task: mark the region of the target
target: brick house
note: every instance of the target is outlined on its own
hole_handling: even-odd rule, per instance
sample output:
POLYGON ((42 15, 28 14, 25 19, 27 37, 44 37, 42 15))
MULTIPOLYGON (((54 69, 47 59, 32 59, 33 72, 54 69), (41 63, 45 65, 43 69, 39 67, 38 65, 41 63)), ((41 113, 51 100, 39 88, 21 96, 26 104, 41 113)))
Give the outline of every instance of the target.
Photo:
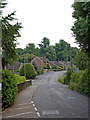
POLYGON ((51 68, 55 65, 53 62, 54 61, 49 61, 49 66, 50 64, 51 68))
POLYGON ((38 66, 38 70, 42 70, 43 68, 43 66, 47 66, 47 62, 42 58, 36 57, 33 61, 32 59, 32 63, 34 61, 37 65, 38 66))

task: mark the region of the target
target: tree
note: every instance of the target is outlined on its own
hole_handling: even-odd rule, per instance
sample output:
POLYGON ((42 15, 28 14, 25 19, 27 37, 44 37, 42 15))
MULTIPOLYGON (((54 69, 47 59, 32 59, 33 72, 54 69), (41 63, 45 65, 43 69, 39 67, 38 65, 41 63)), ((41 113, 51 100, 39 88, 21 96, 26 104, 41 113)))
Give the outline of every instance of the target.
POLYGON ((27 63, 31 63, 31 61, 35 58, 35 54, 34 56, 31 52, 31 54, 28 53, 21 55, 19 57, 19 62, 25 63, 23 62, 27 63))
POLYGON ((77 54, 74 60, 77 67, 79 67, 80 70, 85 70, 86 69, 88 65, 89 59, 86 53, 80 50, 77 54))
POLYGON ((3 69, 6 65, 7 67, 8 62, 10 64, 14 62, 12 61, 15 61, 17 57, 16 49, 15 48, 17 44, 17 37, 20 37, 20 33, 19 32, 20 28, 22 28, 21 23, 18 23, 18 22, 15 24, 14 25, 10 24, 10 22, 15 20, 14 15, 15 17, 15 12, 14 12, 10 14, 7 15, 9 16, 3 17, 2 18, 2 61, 3 69))
POLYGON ((76 42, 77 43, 78 43, 81 49, 83 49, 88 55, 89 57, 90 55, 90 43, 89 39, 90 33, 90 20, 89 16, 90 12, 90 1, 88 2, 76 2, 71 6, 74 8, 73 17, 74 18, 77 20, 74 22, 74 26, 72 28, 74 38, 75 36, 76 42))
POLYGON ((45 36, 42 40, 44 41, 42 41, 44 48, 45 48, 49 46, 50 44, 50 40, 46 37, 45 36))

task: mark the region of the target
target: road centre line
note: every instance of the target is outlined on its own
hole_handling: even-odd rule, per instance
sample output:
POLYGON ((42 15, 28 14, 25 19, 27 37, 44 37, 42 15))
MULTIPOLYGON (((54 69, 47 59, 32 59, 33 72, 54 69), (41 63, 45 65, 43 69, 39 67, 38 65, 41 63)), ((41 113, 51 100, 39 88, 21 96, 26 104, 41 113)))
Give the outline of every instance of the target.
POLYGON ((27 112, 25 113, 24 113, 13 115, 5 117, 3 118, 10 118, 15 116, 19 116, 31 113, 34 113, 32 112, 27 112))
POLYGON ((17 108, 12 110, 4 111, 3 110, 4 114, 6 112, 18 110, 29 108, 31 107, 29 105, 29 107, 17 108))

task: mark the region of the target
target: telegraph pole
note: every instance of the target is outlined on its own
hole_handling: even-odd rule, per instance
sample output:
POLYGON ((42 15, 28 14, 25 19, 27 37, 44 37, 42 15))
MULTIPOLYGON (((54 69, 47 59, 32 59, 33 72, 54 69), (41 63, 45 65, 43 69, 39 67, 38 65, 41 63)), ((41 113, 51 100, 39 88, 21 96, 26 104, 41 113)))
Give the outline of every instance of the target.
POLYGON ((71 51, 71 47, 69 43, 70 49, 70 57, 71 69, 71 74, 72 72, 72 62, 71 51))

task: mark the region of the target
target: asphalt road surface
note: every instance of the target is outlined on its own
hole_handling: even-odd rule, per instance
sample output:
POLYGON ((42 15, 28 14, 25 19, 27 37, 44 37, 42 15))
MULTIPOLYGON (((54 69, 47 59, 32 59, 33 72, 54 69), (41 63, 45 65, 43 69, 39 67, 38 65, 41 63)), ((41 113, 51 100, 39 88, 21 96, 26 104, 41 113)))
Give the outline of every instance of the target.
POLYGON ((58 77, 63 75, 67 72, 64 71, 60 71, 62 72, 49 72, 42 74, 44 75, 39 75, 37 80, 33 81, 32 85, 37 86, 37 88, 35 92, 32 97, 32 101, 33 101, 39 113, 41 118, 88 118, 88 97, 85 96, 77 92, 73 91, 70 89, 69 89, 67 85, 64 85, 58 82, 58 77))

